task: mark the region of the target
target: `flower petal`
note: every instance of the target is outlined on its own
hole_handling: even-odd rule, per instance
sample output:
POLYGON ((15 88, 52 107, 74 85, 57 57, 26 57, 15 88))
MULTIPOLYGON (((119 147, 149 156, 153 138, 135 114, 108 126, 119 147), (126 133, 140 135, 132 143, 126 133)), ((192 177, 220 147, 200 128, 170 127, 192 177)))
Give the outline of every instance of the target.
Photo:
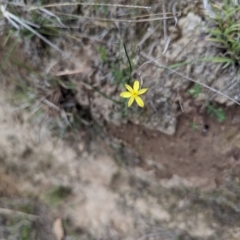
POLYGON ((128 102, 128 106, 129 108, 132 104, 134 100, 134 97, 131 97, 128 102))
POLYGON ((127 84, 125 84, 126 89, 130 92, 133 92, 133 90, 131 86, 127 84))
POLYGON ((144 89, 140 89, 138 92, 138 95, 140 95, 144 93, 149 89, 147 88, 142 88, 144 89))
POLYGON ((131 93, 126 91, 127 92, 123 92, 119 95, 124 98, 128 98, 132 96, 132 94, 131 93))
POLYGON ((138 80, 137 79, 134 83, 133 88, 134 91, 138 91, 139 89, 140 84, 138 80))
POLYGON ((144 103, 142 99, 141 98, 137 96, 136 98, 135 96, 135 99, 137 103, 140 107, 144 107, 144 103))

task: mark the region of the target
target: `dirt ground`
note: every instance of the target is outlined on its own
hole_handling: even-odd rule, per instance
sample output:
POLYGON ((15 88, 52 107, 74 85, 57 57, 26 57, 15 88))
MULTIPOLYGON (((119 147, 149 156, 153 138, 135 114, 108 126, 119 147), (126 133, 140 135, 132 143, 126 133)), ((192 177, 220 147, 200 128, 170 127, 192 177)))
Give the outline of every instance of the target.
POLYGON ((110 133, 119 138, 136 152, 139 156, 141 160, 140 165, 147 170, 154 170, 159 179, 166 178, 171 178, 174 174, 189 179, 197 185, 207 188, 213 188, 223 183, 227 173, 238 166, 240 158, 239 153, 240 142, 239 125, 240 117, 239 119, 240 110, 237 106, 228 109, 226 112, 227 118, 223 123, 219 123, 215 118, 211 117, 205 113, 200 113, 199 107, 195 109, 195 113, 182 114, 179 118, 179 122, 176 134, 173 136, 167 136, 161 133, 144 129, 142 127, 129 123, 120 127, 121 129, 111 126, 109 128, 110 133), (196 124, 196 130, 191 127, 192 121, 196 124))
MULTIPOLYGON (((178 119, 176 133, 171 137, 156 130, 152 131, 131 122, 118 126, 106 121, 99 135, 89 137, 86 131, 78 130, 75 142, 54 135, 47 126, 47 117, 40 123, 33 117, 37 108, 42 100, 49 100, 57 106, 72 104, 78 111, 74 94, 62 87, 67 80, 55 88, 48 87, 45 68, 50 69, 55 65, 64 70, 68 68, 66 61, 55 59, 52 55, 50 60, 43 54, 40 43, 38 51, 31 58, 19 48, 10 56, 1 72, 0 107, 0 238, 9 239, 13 236, 17 239, 65 240, 113 239, 138 240, 240 240, 240 208, 239 204, 240 194, 239 182, 240 170, 240 108, 236 106, 226 108, 222 105, 227 119, 220 124, 215 118, 200 110, 201 105, 187 95, 185 89, 180 91, 183 113, 179 107, 178 115, 172 117, 178 119), (20 60, 26 63, 38 62, 45 58, 38 71, 43 73, 40 77, 28 69, 12 63, 11 60, 20 60), (27 83, 28 88, 35 87, 21 99, 12 101, 16 89, 27 83), (31 80, 38 83, 33 87, 31 80)), ((102 108, 108 100, 84 85, 79 84, 79 90, 98 96, 94 99, 102 108)), ((43 117, 55 113, 52 106, 44 105, 43 117)), ((197 17, 190 14, 184 20, 184 24, 197 17)), ((159 122, 162 118, 156 110, 154 117, 159 122)), ((7 56, 1 44, 0 56, 7 56)), ((93 127, 86 120, 85 125, 89 128, 93 127)), ((159 92, 159 99, 166 103, 159 92)), ((92 57, 91 50, 86 58, 92 57)), ((158 85, 153 85, 152 89, 157 89, 158 85)), ((110 107, 111 111, 119 110, 110 107)), ((102 112, 108 112, 103 107, 102 112)), ((115 93, 120 89, 111 91, 115 93)), ((169 99, 175 100, 169 95, 169 99)), ((190 55, 192 50, 188 49, 190 55)), ((23 42, 19 45, 23 47, 23 42)))
POLYGON ((227 239, 238 240, 240 235, 239 225, 240 219, 238 212, 239 183, 239 172, 237 167, 239 154, 237 142, 239 138, 238 127, 237 108, 227 111, 227 121, 219 125, 216 120, 200 114, 190 115, 181 117, 176 136, 169 137, 159 133, 153 133, 131 124, 124 125, 119 132, 111 126, 107 128, 115 137, 115 142, 117 137, 121 139, 120 143, 125 143, 125 152, 122 161, 128 159, 129 164, 125 165, 115 161, 117 153, 108 149, 103 149, 103 142, 92 143, 89 151, 82 151, 84 143, 78 142, 79 152, 64 141, 54 138, 46 128, 42 128, 39 141, 39 126, 29 123, 29 114, 23 111, 19 111, 9 103, 9 93, 2 91, 0 97, 1 108, 0 113, 0 132, 1 136, 0 147, 1 158, 0 189, 0 217, 4 220, 0 232, 1 236, 24 236, 26 226, 31 235, 26 235, 31 239, 51 239, 56 240, 66 238, 71 240, 84 239, 121 239, 196 240, 227 239), (197 121, 198 116, 199 126, 202 118, 209 131, 203 133, 201 128, 194 131, 189 127, 188 122, 193 119, 197 121), (236 184, 225 181, 224 176, 229 178, 229 170, 236 184), (179 155, 190 162, 183 165, 179 160, 179 155), (192 156, 191 150, 196 148, 198 152, 192 156), (20 220, 16 217, 19 213, 23 215, 20 220), (31 218, 26 222, 25 217, 31 218))

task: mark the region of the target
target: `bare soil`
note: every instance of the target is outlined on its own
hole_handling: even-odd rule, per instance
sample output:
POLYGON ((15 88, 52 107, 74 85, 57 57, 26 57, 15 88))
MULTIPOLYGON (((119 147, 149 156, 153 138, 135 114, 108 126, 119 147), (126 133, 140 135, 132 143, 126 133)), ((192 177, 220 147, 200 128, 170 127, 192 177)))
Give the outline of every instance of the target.
POLYGON ((178 130, 174 136, 168 136, 159 132, 146 130, 140 126, 129 123, 121 126, 121 128, 109 126, 108 130, 114 136, 122 140, 139 155, 141 161, 140 165, 146 170, 154 170, 158 178, 170 178, 174 175, 190 179, 200 186, 210 188, 217 186, 223 183, 227 173, 239 164, 240 156, 239 143, 240 145, 239 125, 240 119, 239 117, 240 111, 239 107, 232 107, 226 111, 227 119, 222 123, 217 122, 215 118, 211 117, 205 113, 200 113, 198 109, 194 113, 182 114, 179 118, 178 130), (191 122, 195 122, 197 130, 191 127, 191 122), (155 164, 148 163, 154 161, 155 164))

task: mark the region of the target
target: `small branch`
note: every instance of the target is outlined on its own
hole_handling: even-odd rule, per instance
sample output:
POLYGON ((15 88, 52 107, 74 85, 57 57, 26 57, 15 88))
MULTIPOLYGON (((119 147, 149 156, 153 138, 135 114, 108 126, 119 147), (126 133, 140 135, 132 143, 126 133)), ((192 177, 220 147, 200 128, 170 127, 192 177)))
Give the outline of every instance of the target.
POLYGON ((55 74, 53 75, 56 76, 60 76, 69 75, 81 73, 92 69, 90 68, 80 68, 82 69, 70 70, 66 70, 58 72, 55 74))
MULTIPOLYGON (((98 21, 115 22, 135 23, 146 22, 154 21, 158 21, 164 19, 164 17, 157 17, 146 19, 139 19, 135 20, 135 18, 124 19, 110 18, 111 19, 105 18, 100 18, 92 17, 82 16, 70 14, 66 14, 59 12, 55 12, 53 13, 57 14, 74 18, 81 19, 85 19, 98 21)), ((173 16, 168 16, 170 17, 166 17, 166 19, 171 19, 176 18, 173 16)), ((178 14, 180 14, 179 12, 178 14)), ((159 13, 158 15, 160 15, 159 13)))
POLYGON ((149 6, 145 6, 129 5, 115 4, 99 3, 83 3, 77 2, 79 3, 65 3, 53 4, 49 4, 38 7, 39 6, 31 7, 28 9, 29 11, 34 10, 41 8, 48 8, 52 7, 67 6, 79 5, 92 6, 101 6, 114 7, 129 8, 146 9, 148 10, 152 8, 149 6))

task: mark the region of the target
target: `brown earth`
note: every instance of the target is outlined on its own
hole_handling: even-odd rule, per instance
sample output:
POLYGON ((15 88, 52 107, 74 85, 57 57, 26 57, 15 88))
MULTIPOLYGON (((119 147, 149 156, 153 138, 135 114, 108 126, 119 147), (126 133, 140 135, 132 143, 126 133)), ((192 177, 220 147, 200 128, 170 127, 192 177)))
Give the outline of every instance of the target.
POLYGON ((175 174, 181 177, 189 179, 197 185, 209 188, 216 186, 224 182, 224 178, 229 170, 233 169, 239 164, 240 156, 240 150, 239 117, 240 111, 239 107, 232 107, 226 111, 227 119, 222 123, 217 122, 215 118, 208 116, 206 113, 202 114, 197 109, 195 114, 192 113, 188 114, 183 113, 179 118, 178 130, 174 136, 168 136, 159 132, 146 130, 140 126, 134 125, 130 123, 121 126, 120 131, 118 127, 110 126, 109 131, 112 135, 120 139, 136 152, 139 156, 141 160, 141 166, 146 170, 153 170, 159 178, 170 178, 175 174), (192 129, 190 125, 193 122, 198 125, 197 129, 192 129))

